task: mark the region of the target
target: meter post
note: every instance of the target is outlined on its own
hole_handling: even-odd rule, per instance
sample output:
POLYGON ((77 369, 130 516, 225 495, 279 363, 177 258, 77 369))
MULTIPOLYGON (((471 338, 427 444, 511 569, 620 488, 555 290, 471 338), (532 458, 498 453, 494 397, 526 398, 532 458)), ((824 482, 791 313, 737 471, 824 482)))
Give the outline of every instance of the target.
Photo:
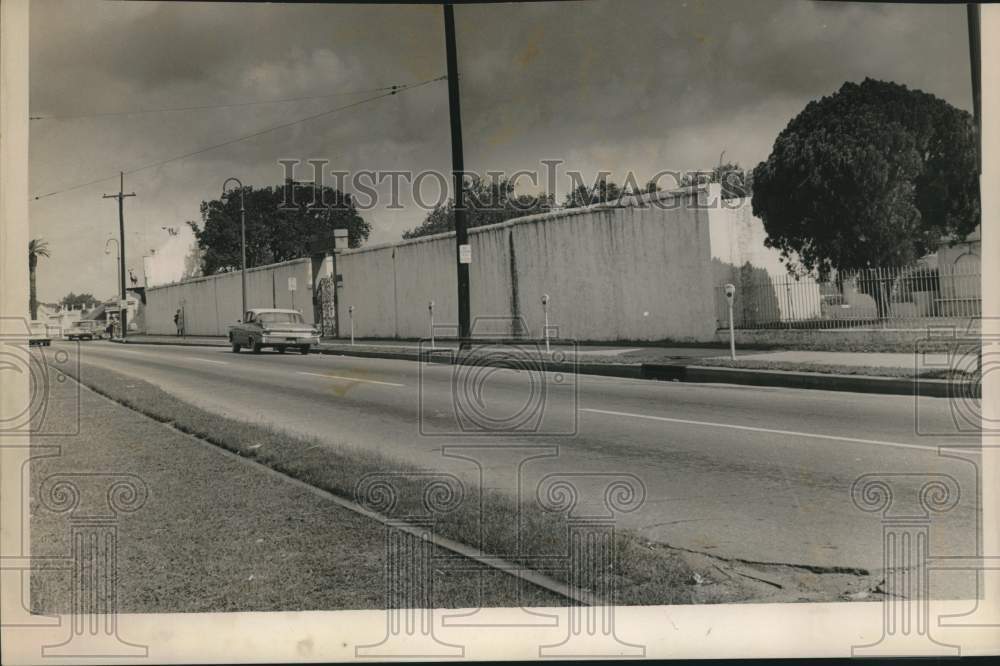
POLYGON ((550 351, 549 330, 549 318, 548 314, 549 294, 543 294, 541 299, 544 315, 544 327, 543 332, 545 343, 546 351, 547 355, 550 351))
POLYGON ((435 342, 434 319, 434 301, 432 300, 428 303, 429 317, 430 335, 431 347, 433 349, 435 349, 435 342))
POLYGON ((730 356, 731 360, 735 360, 736 356, 735 351, 734 321, 733 308, 734 299, 736 288, 734 284, 728 283, 724 287, 728 305, 728 315, 730 346, 730 356))

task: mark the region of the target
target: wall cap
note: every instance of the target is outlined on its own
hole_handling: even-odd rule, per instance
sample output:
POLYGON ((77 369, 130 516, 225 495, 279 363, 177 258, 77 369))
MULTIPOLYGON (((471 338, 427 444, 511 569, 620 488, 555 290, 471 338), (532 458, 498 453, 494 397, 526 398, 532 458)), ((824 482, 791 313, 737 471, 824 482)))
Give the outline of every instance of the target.
MULTIPOLYGON (((172 287, 188 285, 240 274, 239 269, 231 272, 212 274, 214 275, 203 276, 167 283, 160 285, 146 287, 147 294, 152 291, 172 287)), ((246 269, 247 274, 259 271, 270 270, 302 262, 306 262, 311 266, 311 257, 303 257, 280 262, 246 269)))
MULTIPOLYGON (((709 191, 705 184, 671 190, 637 195, 622 196, 618 201, 599 203, 581 207, 562 209, 510 219, 499 223, 471 228, 467 231, 470 235, 478 234, 514 226, 577 216, 597 211, 632 207, 642 204, 669 199, 674 199, 709 191)), ((383 250, 455 237, 454 230, 415 238, 398 241, 390 241, 369 246, 342 251, 338 255, 345 256, 383 250)))

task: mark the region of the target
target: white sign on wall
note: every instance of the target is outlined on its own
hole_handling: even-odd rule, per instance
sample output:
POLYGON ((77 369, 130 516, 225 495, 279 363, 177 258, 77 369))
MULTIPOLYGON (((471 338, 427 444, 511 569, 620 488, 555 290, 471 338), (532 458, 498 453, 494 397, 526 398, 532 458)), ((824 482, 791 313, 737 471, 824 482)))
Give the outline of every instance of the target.
POLYGON ((471 264, 472 253, 470 244, 463 244, 459 246, 459 262, 463 264, 471 264))
POLYGON ((334 249, 343 249, 347 248, 349 243, 348 236, 348 229, 334 229, 334 249))
POLYGON ((294 292, 297 288, 297 277, 288 277, 288 290, 294 292))

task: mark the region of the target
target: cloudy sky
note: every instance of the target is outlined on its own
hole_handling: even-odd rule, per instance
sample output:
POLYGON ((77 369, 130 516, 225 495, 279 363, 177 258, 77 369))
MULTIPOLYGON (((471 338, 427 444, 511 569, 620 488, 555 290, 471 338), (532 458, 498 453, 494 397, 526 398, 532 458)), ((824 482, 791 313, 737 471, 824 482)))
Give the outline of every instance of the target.
MULTIPOLYGON (((53 258, 43 261, 38 280, 40 301, 56 301, 72 289, 107 297, 116 289, 114 257, 104 253, 106 239, 117 232, 117 206, 100 195, 117 191, 119 170, 126 171, 126 212, 128 265, 142 278, 142 255, 177 247, 163 227, 183 228, 185 220, 198 220, 200 201, 217 197, 229 175, 256 187, 281 182, 279 159, 326 159, 339 170, 450 170, 447 86, 443 80, 185 158, 163 161, 378 95, 376 88, 431 80, 445 73, 442 9, 438 6, 169 3, 80 0, 36 0, 31 7, 31 114, 43 118, 31 121, 30 194, 47 195, 31 203, 31 234, 49 241, 53 258), (221 104, 228 107, 127 115, 120 112, 221 104), (262 104, 251 103, 305 97, 314 99, 262 104)), ((592 1, 464 6, 456 8, 466 165, 472 171, 540 169, 540 160, 557 159, 585 173, 634 171, 641 180, 663 169, 695 169, 717 164, 720 154, 749 168, 766 158, 777 134, 807 102, 868 76, 924 89, 963 109, 972 109, 965 6, 809 2, 804 0, 596 0, 592 1)), ((375 226, 370 242, 392 241, 421 221, 425 213, 404 196, 402 209, 379 207, 364 214, 375 226)))

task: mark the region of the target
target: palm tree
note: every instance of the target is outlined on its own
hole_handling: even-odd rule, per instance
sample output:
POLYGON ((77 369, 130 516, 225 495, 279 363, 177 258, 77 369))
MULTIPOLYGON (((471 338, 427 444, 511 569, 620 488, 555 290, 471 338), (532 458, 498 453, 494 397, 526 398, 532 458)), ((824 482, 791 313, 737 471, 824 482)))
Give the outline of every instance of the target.
POLYGON ((37 319, 37 310, 38 306, 36 290, 36 270, 39 257, 50 257, 47 240, 39 239, 33 239, 29 241, 28 253, 29 251, 29 267, 30 311, 32 320, 37 319))

